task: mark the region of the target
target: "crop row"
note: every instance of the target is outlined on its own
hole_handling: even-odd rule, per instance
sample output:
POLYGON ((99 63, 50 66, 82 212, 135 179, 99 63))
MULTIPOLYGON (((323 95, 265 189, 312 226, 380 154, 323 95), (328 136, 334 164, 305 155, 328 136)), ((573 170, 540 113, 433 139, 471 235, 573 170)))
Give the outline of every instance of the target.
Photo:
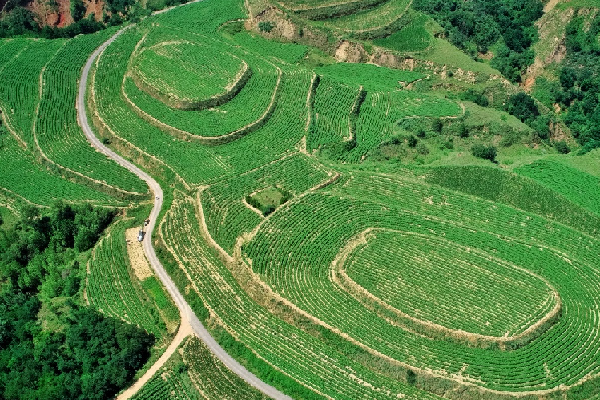
POLYGON ((557 192, 569 200, 595 213, 600 215, 600 179, 581 171, 561 163, 548 160, 540 160, 530 164, 515 169, 515 173, 528 177, 557 192))
POLYGON ((330 178, 330 174, 307 156, 300 153, 249 172, 223 181, 213 185, 201 194, 202 204, 207 216, 206 222, 211 235, 226 251, 230 252, 241 234, 252 231, 262 220, 261 216, 244 204, 244 198, 253 193, 274 186, 279 187, 295 195, 302 193, 330 178))
POLYGON ((340 399, 352 399, 365 397, 394 398, 399 394, 404 394, 408 398, 431 399, 428 394, 396 381, 384 378, 330 348, 321 341, 279 319, 257 304, 239 285, 231 273, 202 238, 193 201, 179 196, 174 202, 161 227, 161 233, 172 253, 191 277, 198 294, 211 312, 215 314, 235 336, 260 357, 287 375, 309 387, 328 395, 340 399))
POLYGON ((45 205, 50 205, 59 200, 70 202, 89 201, 93 203, 107 205, 120 205, 115 199, 106 194, 72 182, 50 173, 39 165, 31 154, 19 146, 15 138, 6 134, 0 137, 0 164, 4 166, 0 175, 0 186, 36 204, 45 205))
POLYGON ((113 162, 94 150, 87 141, 78 125, 75 105, 78 89, 78 82, 82 68, 88 57, 94 50, 115 31, 107 30, 91 35, 81 35, 67 42, 47 65, 43 75, 43 84, 42 95, 38 113, 35 122, 35 134, 41 150, 55 163, 98 181, 104 182, 111 187, 131 192, 146 193, 147 189, 144 183, 134 175, 125 171, 113 162))
MULTIPOLYGON (((187 39, 201 42, 203 46, 213 52, 226 50, 233 53, 249 65, 252 70, 252 75, 239 93, 229 101, 223 105, 206 110, 194 111, 184 111, 170 108, 162 102, 155 99, 139 89, 127 78, 123 90, 129 99, 146 114, 166 125, 167 131, 182 131, 190 135, 197 135, 205 137, 222 136, 248 125, 260 119, 267 112, 277 88, 280 73, 276 67, 262 58, 233 46, 225 42, 218 42, 211 38, 200 35, 189 35, 187 39)), ((171 30, 156 29, 150 32, 145 38, 143 45, 175 41, 179 39, 179 35, 171 30)))
MULTIPOLYGON (((177 350, 167 361, 143 386, 140 390, 131 397, 134 400, 199 400, 207 397, 201 396, 198 389, 190 379, 189 374, 189 366, 184 364, 180 353, 186 347, 183 343, 177 350)), ((189 338, 185 340, 186 345, 191 339, 189 338)))
POLYGON ((113 317, 122 319, 140 327, 160 338, 165 334, 166 328, 159 316, 155 305, 151 302, 141 286, 139 281, 132 272, 128 256, 123 223, 112 228, 110 232, 95 248, 89 266, 86 289, 87 297, 90 304, 105 314, 113 317))
POLYGON ((201 144, 185 142, 176 139, 138 117, 130 108, 124 99, 113 94, 120 92, 122 77, 126 73, 128 58, 142 35, 134 29, 130 29, 116 40, 101 56, 95 78, 95 99, 98 113, 111 130, 143 150, 154 155, 172 167, 186 180, 193 184, 206 183, 236 172, 240 173, 260 166, 280 157, 294 147, 302 138, 307 117, 306 100, 311 77, 308 72, 284 67, 280 93, 271 118, 259 129, 230 143, 210 148, 201 144))
POLYGON ((183 359, 188 368, 188 372, 190 377, 197 387, 201 388, 202 393, 205 398, 218 400, 223 399, 237 399, 241 400, 250 399, 264 399, 268 398, 247 383, 228 368, 211 352, 205 344, 196 337, 192 337, 186 343, 183 348, 183 359))
POLYGON ((358 285, 391 306, 414 317, 450 328, 478 334, 500 337, 520 334, 536 322, 556 305, 553 290, 540 279, 513 266, 475 252, 469 248, 463 248, 440 238, 414 235, 393 231, 372 231, 367 236, 367 243, 354 249, 341 268, 358 285))
POLYGON ((398 361, 445 376, 456 374, 480 382, 481 386, 502 391, 521 391, 546 389, 577 383, 589 374, 599 374, 600 337, 596 326, 598 318, 598 288, 593 283, 600 276, 594 256, 600 251, 598 240, 586 237, 563 226, 550 224, 544 219, 428 186, 367 174, 356 174, 346 185, 331 187, 332 194, 310 194, 283 208, 263 224, 257 235, 245 249, 252 262, 252 267, 278 293, 303 310, 353 338, 365 347, 398 361), (475 249, 527 269, 547 280, 558 292, 563 303, 562 315, 555 325, 531 343, 509 352, 492 349, 473 349, 445 340, 429 340, 389 324, 331 281, 331 265, 339 250, 354 236, 368 228, 381 228, 441 236, 450 243, 475 249))
POLYGON ((326 77, 322 77, 316 91, 313 109, 314 116, 309 133, 307 136, 307 148, 314 149, 324 145, 341 142, 343 139, 349 140, 351 135, 350 128, 350 116, 353 104, 356 100, 359 90, 358 86, 354 88, 341 84, 326 77))
POLYGON ((321 22, 324 26, 335 30, 339 30, 355 32, 359 32, 372 30, 384 27, 391 24, 401 18, 410 3, 410 0, 389 0, 384 3, 374 8, 344 16, 328 19, 321 22))
POLYGON ((343 156, 345 161, 356 162, 360 160, 371 150, 375 148, 381 143, 391 138, 395 131, 395 125, 401 119, 413 117, 449 117, 458 115, 461 111, 460 107, 454 102, 441 98, 405 91, 386 92, 370 92, 361 107, 360 112, 355 122, 356 146, 343 156))
POLYGON ((44 66, 54 55, 60 47, 66 42, 62 40, 56 40, 50 41, 42 40, 40 41, 32 41, 13 58, 3 66, 0 72, 0 108, 5 111, 3 116, 6 121, 19 137, 31 150, 34 146, 32 134, 32 124, 35 118, 40 93, 39 78, 44 66))
POLYGON ((243 86, 251 74, 251 70, 245 62, 232 55, 210 46, 205 46, 199 43, 181 42, 177 43, 160 43, 153 46, 144 48, 136 54, 131 67, 132 78, 140 88, 172 107, 187 110, 193 110, 214 107, 226 102, 230 93, 233 97, 243 86))

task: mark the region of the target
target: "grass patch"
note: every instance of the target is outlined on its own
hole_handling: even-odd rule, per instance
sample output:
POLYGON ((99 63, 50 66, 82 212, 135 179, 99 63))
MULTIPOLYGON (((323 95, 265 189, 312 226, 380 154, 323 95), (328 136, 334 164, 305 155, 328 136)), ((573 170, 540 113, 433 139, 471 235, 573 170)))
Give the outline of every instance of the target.
POLYGON ((350 86, 358 86, 362 85, 366 91, 391 91, 402 88, 399 82, 409 83, 425 77, 423 74, 417 72, 398 70, 378 66, 370 64, 338 63, 322 67, 317 69, 317 73, 331 77, 341 82, 350 86))
POLYGON ((408 52, 421 51, 427 49, 433 42, 433 37, 426 26, 430 19, 426 16, 422 14, 418 15, 406 26, 387 37, 374 40, 375 45, 402 52, 408 52))
POLYGON ((273 212, 278 207, 286 202, 291 198, 291 194, 283 189, 276 187, 271 187, 246 197, 246 201, 253 207, 257 209, 265 216, 266 216, 273 212))

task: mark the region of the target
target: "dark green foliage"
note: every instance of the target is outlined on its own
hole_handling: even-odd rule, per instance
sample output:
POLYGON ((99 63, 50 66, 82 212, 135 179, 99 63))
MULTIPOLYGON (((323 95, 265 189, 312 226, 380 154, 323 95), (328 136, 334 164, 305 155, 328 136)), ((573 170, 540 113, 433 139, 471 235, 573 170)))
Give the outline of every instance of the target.
POLYGON ((125 14, 129 9, 135 2, 134 0, 108 0, 107 2, 109 6, 110 11, 113 13, 121 13, 125 14))
POLYGON ((469 136, 469 131, 467 127, 464 123, 461 123, 458 128, 458 133, 459 137, 464 138, 470 137, 469 136))
POLYGON ((273 23, 269 21, 261 21, 259 24, 259 29, 261 32, 265 32, 269 33, 273 30, 275 26, 274 23, 273 23))
POLYGON ((508 126, 506 130, 503 134, 499 144, 503 147, 509 147, 519 142, 521 138, 521 132, 515 129, 509 127, 508 126))
POLYGON ((417 153, 421 155, 428 155, 430 151, 429 152, 429 148, 423 143, 420 143, 416 148, 417 153))
POLYGON ((498 69, 509 79, 514 82, 520 81, 520 75, 533 60, 533 53, 530 48, 536 37, 535 21, 543 15, 543 3, 539 0, 475 0, 469 1, 449 0, 415 0, 413 4, 414 8, 432 15, 446 30, 446 34, 451 42, 472 56, 476 56, 477 52, 485 52, 498 41, 502 44, 499 50, 492 60, 492 66, 498 69))
POLYGON ((437 118, 433 120, 432 125, 432 130, 437 133, 441 133, 444 125, 442 120, 439 118, 437 118))
POLYGON ((11 37, 25 34, 29 32, 34 32, 39 29, 32 12, 22 7, 17 7, 0 20, 0 37, 11 37))
POLYGON ((407 142, 408 146, 412 148, 415 148, 417 146, 418 140, 416 137, 411 135, 408 139, 407 142))
POLYGON ((481 91, 478 91, 473 89, 469 89, 465 92, 463 92, 461 98, 466 101, 470 101, 474 103, 483 107, 485 107, 489 106, 489 100, 485 97, 481 91))
POLYGON ((530 124, 536 119, 539 114, 539 111, 533 99, 527 94, 522 92, 509 97, 506 106, 508 113, 518 118, 525 123, 530 124))
POLYGON ((100 399, 111 398, 129 383, 138 369, 147 361, 154 338, 136 327, 115 319, 106 317, 92 309, 78 304, 81 283, 86 267, 78 262, 79 253, 75 248, 85 250, 93 245, 102 231, 112 219, 114 213, 104 209, 96 210, 88 206, 75 207, 59 203, 43 216, 34 206, 24 209, 22 218, 10 231, 0 231, 0 398, 13 399, 100 399))
POLYGON ((568 145, 565 141, 556 141, 558 142, 554 142, 554 146, 559 153, 563 154, 567 154, 571 151, 568 145))
POLYGON ((71 0, 70 5, 70 9, 72 18, 76 22, 80 21, 84 16, 86 11, 86 8, 82 1, 83 0, 71 0))
POLYGON ((281 197, 278 204, 267 203, 256 197, 256 195, 250 196, 251 195, 246 196, 246 200, 248 204, 257 209, 265 216, 270 214, 275 211, 278 206, 285 203, 292 198, 292 194, 285 190, 278 188, 276 190, 281 193, 281 197))
POLYGON ((600 16, 596 16, 592 21, 586 21, 584 17, 576 17, 568 25, 566 31, 566 39, 567 55, 564 62, 564 66, 559 75, 560 87, 555 89, 551 92, 554 101, 560 104, 566 111, 563 120, 570 129, 573 135, 583 147, 581 151, 585 152, 600 146, 600 43, 597 38, 600 33, 600 16))
POLYGON ((486 146, 482 144, 476 144, 472 146, 471 151, 473 156, 491 161, 496 162, 497 151, 496 147, 492 146, 486 146))

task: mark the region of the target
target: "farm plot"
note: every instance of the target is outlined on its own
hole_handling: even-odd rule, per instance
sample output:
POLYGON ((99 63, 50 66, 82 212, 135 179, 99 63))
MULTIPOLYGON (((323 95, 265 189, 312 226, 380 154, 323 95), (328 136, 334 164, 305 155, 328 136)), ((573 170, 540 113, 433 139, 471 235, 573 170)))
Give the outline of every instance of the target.
POLYGON ((356 103, 360 92, 359 86, 352 87, 341 84, 337 81, 326 77, 322 77, 316 91, 314 96, 313 115, 311 119, 311 124, 307 138, 307 148, 312 149, 320 148, 319 146, 340 142, 345 139, 348 140, 352 137, 351 126, 351 116, 354 104, 356 103))
POLYGON ((77 93, 77 83, 83 66, 89 55, 104 41, 113 34, 115 30, 108 30, 90 35, 81 35, 71 40, 61 48, 47 65, 42 77, 42 90, 41 99, 34 124, 34 133, 38 146, 52 162, 74 171, 75 175, 82 177, 89 177, 96 186, 105 188, 109 191, 119 191, 124 194, 147 193, 145 183, 96 151, 89 144, 78 126, 75 105, 77 93))
POLYGON ((238 237, 253 230, 260 223, 263 218, 258 211, 247 204, 245 198, 259 191, 274 187, 279 188, 293 195, 298 195, 333 177, 333 172, 327 170, 304 154, 297 154, 269 164, 260 168, 215 184, 201 194, 202 206, 205 211, 208 230, 215 241, 231 254, 238 237))
POLYGON ((132 397, 133 400, 161 400, 166 399, 178 400, 215 399, 213 400, 230 399, 248 400, 253 399, 267 399, 263 395, 236 375, 223 364, 219 359, 214 356, 202 341, 195 337, 189 337, 171 357, 167 362, 137 394, 132 397))
MULTIPOLYGON (((596 328, 598 317, 596 281, 600 275, 595 256, 600 249, 598 240, 533 215, 429 186, 406 182, 396 178, 355 172, 347 184, 333 186, 330 192, 308 194, 298 201, 290 203, 262 225, 257 235, 244 249, 252 267, 274 291, 328 326, 342 338, 358 345, 373 356, 372 365, 381 365, 381 369, 392 368, 397 361, 418 368, 422 377, 431 374, 464 382, 476 382, 477 386, 501 392, 559 391, 598 377, 600 373, 600 340, 596 328), (338 283, 332 269, 341 249, 356 235, 370 228, 405 232, 438 241, 437 236, 447 242, 446 251, 469 248, 474 253, 522 268, 546 280, 558 293, 562 306, 560 313, 532 324, 531 337, 510 344, 511 351, 503 351, 501 347, 483 345, 468 333, 463 344, 450 335, 434 335, 413 325, 409 330, 395 322, 385 308, 361 302, 354 293, 338 283)), ((535 312, 543 309, 519 304, 528 295, 522 291, 504 293, 507 302, 499 309, 517 307, 534 314, 524 319, 533 322, 535 312)), ((386 291, 385 282, 377 280, 367 285, 391 302, 395 301, 386 291)), ((474 314, 474 318, 482 317, 491 304, 488 296, 482 295, 485 306, 461 311, 474 314)), ((457 299, 455 304, 440 303, 438 319, 455 306, 462 307, 468 304, 457 299)), ((370 264, 358 263, 353 272, 366 278, 370 271, 356 272, 370 264)), ((426 313, 426 305, 419 299, 412 307, 426 313)), ((465 283, 457 296, 473 290, 471 284, 465 283)), ((416 279, 420 267, 406 271, 416 279)), ((499 290, 507 284, 496 275, 499 290)), ((439 284, 453 285, 455 281, 440 279, 439 284)), ((397 245, 410 247, 410 243, 398 241, 397 245)), ((428 246, 420 240, 418 246, 428 246)))
POLYGON ((590 211, 600 215, 600 179, 574 168, 568 166, 559 162, 555 162, 548 160, 540 160, 528 165, 517 168, 514 172, 535 180, 544 186, 560 194, 572 202, 581 206, 590 211))
POLYGON ((339 30, 347 32, 361 33, 367 31, 372 31, 387 27, 400 19, 409 7, 411 2, 410 0, 389 0, 373 8, 335 18, 328 19, 318 23, 318 24, 334 30, 339 30))
MULTIPOLYGON (((25 145, 29 148, 33 148, 32 125, 36 115, 36 108, 40 98, 40 75, 44 66, 64 44, 64 40, 41 40, 32 41, 0 69, 0 108, 3 112, 2 116, 5 121, 25 145)), ((0 52, 5 51, 0 48, 0 52)))
POLYGON ((88 201, 100 205, 124 205, 116 199, 106 194, 64 179, 59 176, 51 174, 39 165, 31 154, 20 147, 15 138, 6 133, 0 136, 0 163, 3 167, 0 176, 0 188, 8 191, 12 196, 21 197, 35 204, 49 206, 59 200, 70 202, 79 202, 88 201))
POLYGON ((382 3, 384 3, 389 0, 356 0, 334 1, 326 1, 322 2, 311 0, 291 0, 283 2, 285 7, 304 17, 317 20, 326 19, 338 16, 350 14, 373 8, 382 3))
POLYGON ((389 92, 401 89, 405 85, 426 77, 423 73, 417 72, 392 69, 371 64, 337 63, 315 69, 317 73, 331 78, 350 86, 362 86, 366 91, 389 92))
POLYGON ((370 150, 375 148, 393 135, 395 126, 398 121, 405 118, 453 117, 459 115, 462 111, 458 104, 452 101, 430 95, 426 95, 409 91, 397 91, 393 92, 374 92, 368 93, 360 108, 360 112, 354 121, 356 146, 342 156, 346 162, 359 162, 370 150))
MULTIPOLYGON (((125 223, 121 222, 111 228, 110 233, 101 240, 94 250, 88 268, 88 273, 86 289, 87 298, 90 304, 106 315, 122 319, 140 327, 160 338, 167 336, 167 327, 160 315, 155 301, 145 292, 144 287, 147 280, 156 279, 152 276, 144 276, 142 282, 132 269, 127 252, 127 244, 125 234, 125 223)), ((161 304, 165 312, 175 306, 168 304, 161 304)), ((163 291, 162 298, 166 296, 163 291)))
POLYGON ((101 57, 94 81, 95 106, 104 124, 115 134, 166 163, 191 184, 204 184, 234 173, 242 173, 265 164, 289 152, 302 139, 308 115, 306 100, 312 77, 311 72, 284 65, 279 66, 283 73, 276 103, 271 117, 257 130, 229 143, 211 147, 198 143, 191 143, 176 139, 138 117, 125 100, 113 94, 120 91, 123 77, 126 72, 128 59, 143 34, 134 29, 130 29, 109 46, 101 57))
MULTIPOLYGON (((154 98, 138 88, 129 77, 124 82, 123 91, 132 104, 134 110, 139 109, 138 115, 150 122, 157 121, 157 126, 165 131, 185 138, 194 135, 205 137, 216 137, 229 134, 250 125, 264 121, 270 117, 270 110, 274 107, 281 73, 275 66, 261 58, 235 48, 231 48, 251 68, 252 74, 241 90, 232 99, 217 107, 196 111, 174 109, 154 98)), ((168 40, 169 36, 153 33, 150 38, 155 40, 156 35, 163 40, 168 40)), ((198 37, 193 40, 203 40, 205 47, 212 43, 211 39, 198 37)), ((215 43, 210 46, 223 50, 224 43, 215 43)))
POLYGON ((213 47, 185 41, 180 42, 160 43, 144 48, 135 55, 131 68, 131 76, 138 87, 171 107, 186 110, 196 110, 219 106, 235 96, 244 86, 252 72, 247 63, 234 55, 213 47))
POLYGON ((360 234, 365 239, 362 243, 345 247, 346 260, 338 262, 337 271, 347 282, 351 290, 358 289, 379 302, 399 311, 400 317, 412 316, 448 328, 497 338, 521 335, 532 325, 557 307, 560 300, 554 289, 540 278, 517 266, 500 262, 468 247, 462 247, 442 239, 392 230, 373 230, 360 234), (475 313, 464 312, 470 309, 478 311, 475 313))
POLYGON ((197 389, 194 385, 189 376, 189 365, 184 364, 181 356, 184 347, 191 339, 188 338, 168 360, 136 394, 131 397, 132 400, 198 400, 202 399, 197 389))
POLYGON ((320 393, 339 399, 353 399, 365 397, 392 398, 403 395, 407 398, 429 399, 436 397, 403 383, 382 377, 326 345, 320 340, 278 319, 248 296, 225 265, 203 239, 194 201, 178 194, 160 229, 169 250, 191 277, 193 286, 204 303, 232 334, 260 357, 290 377, 320 393))

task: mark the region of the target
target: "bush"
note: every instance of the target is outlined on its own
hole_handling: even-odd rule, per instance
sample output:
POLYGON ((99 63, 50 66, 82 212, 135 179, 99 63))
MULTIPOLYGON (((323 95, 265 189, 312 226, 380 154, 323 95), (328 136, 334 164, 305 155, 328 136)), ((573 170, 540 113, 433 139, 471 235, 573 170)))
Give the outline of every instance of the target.
POLYGON ((418 154, 423 155, 428 155, 430 151, 429 150, 427 146, 423 143, 422 143, 418 145, 416 149, 418 154))
POLYGON ((492 146, 487 146, 480 144, 475 144, 471 149, 472 155, 478 158, 485 159, 491 161, 495 163, 496 161, 497 151, 496 147, 492 146))
POLYGON ((275 24, 269 21, 261 21, 258 26, 260 31, 263 32, 269 33, 274 29, 275 25, 275 24))
POLYGON ((539 114, 539 111, 534 101, 530 96, 525 93, 519 93, 509 97, 507 104, 507 110, 509 114, 513 115, 521 120, 521 122, 528 123, 532 123, 539 114))
POLYGON ((417 146, 418 140, 416 137, 411 135, 408 139, 407 143, 410 148, 415 148, 417 146))
POLYGON ((561 154, 567 154, 571 151, 568 145, 565 141, 556 141, 558 142, 554 142, 554 146, 557 151, 561 154))
POLYGON ((440 118, 436 118, 432 123, 432 130, 438 134, 442 132, 443 126, 443 122, 440 118))

